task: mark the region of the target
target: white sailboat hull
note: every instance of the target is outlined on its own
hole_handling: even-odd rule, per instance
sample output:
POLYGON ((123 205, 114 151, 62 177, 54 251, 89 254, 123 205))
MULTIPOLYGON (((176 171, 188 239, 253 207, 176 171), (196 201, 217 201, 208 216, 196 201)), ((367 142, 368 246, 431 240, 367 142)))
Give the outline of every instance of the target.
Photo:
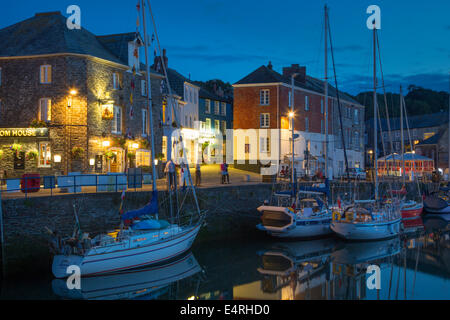
POLYGON ((64 278, 68 276, 67 269, 71 264, 79 267, 81 272, 81 276, 92 276, 116 272, 164 262, 177 256, 189 250, 199 231, 201 223, 194 226, 185 228, 178 228, 176 232, 170 233, 170 231, 153 232, 145 233, 140 235, 107 247, 97 248, 90 249, 85 256, 69 255, 56 255, 53 260, 52 271, 55 277, 60 278, 64 278), (154 237, 158 234, 157 239, 147 244, 145 242, 146 238, 154 237), (142 241, 142 246, 139 245, 139 241, 142 241), (168 232, 164 238, 164 232, 168 232))
POLYGON ((348 240, 371 240, 384 239, 394 237, 398 235, 400 231, 401 219, 396 219, 391 221, 383 222, 358 223, 342 221, 332 221, 331 225, 331 229, 340 237, 344 238, 348 240))
POLYGON ((284 221, 290 221, 283 226, 275 226, 262 223, 256 226, 260 230, 265 231, 271 236, 279 238, 307 238, 323 236, 331 234, 330 224, 332 217, 328 214, 321 215, 317 217, 306 218, 302 218, 291 212, 287 208, 270 206, 260 206, 257 210, 263 213, 268 212, 274 214, 282 215, 285 217, 284 221))

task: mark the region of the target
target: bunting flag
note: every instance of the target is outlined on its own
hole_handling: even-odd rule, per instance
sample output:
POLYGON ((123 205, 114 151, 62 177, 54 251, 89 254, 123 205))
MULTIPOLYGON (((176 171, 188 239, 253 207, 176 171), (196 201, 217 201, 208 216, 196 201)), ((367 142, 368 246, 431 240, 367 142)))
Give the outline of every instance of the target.
POLYGON ((133 119, 134 112, 133 107, 133 105, 131 105, 130 110, 130 118, 133 119))
POLYGON ((131 80, 131 88, 134 89, 135 89, 135 85, 134 80, 131 80))
POLYGON ((136 74, 136 69, 134 65, 133 66, 132 71, 134 77, 136 74))
POLYGON ((131 93, 130 96, 130 104, 133 105, 133 93, 131 93))

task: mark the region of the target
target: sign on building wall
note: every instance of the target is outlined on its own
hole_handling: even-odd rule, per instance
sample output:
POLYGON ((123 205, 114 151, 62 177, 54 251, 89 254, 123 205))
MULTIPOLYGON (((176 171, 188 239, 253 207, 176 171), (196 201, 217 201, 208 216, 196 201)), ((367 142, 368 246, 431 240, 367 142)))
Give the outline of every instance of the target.
POLYGON ((0 138, 17 137, 48 137, 48 128, 0 128, 0 138))
POLYGON ((113 105, 109 105, 109 104, 107 105, 102 105, 102 119, 110 120, 114 118, 113 105))

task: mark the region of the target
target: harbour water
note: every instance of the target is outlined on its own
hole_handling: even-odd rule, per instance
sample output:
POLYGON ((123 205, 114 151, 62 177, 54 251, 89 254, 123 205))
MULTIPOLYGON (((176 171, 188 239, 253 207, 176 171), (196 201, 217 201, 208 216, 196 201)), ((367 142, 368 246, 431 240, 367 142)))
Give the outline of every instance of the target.
POLYGON ((279 241, 258 232, 245 235, 235 239, 224 239, 194 244, 192 251, 168 263, 161 265, 108 276, 81 279, 81 289, 68 289, 66 281, 54 279, 50 272, 39 275, 34 274, 2 281, 0 299, 161 299, 170 300, 205 299, 223 299, 316 300, 329 299, 372 300, 450 299, 450 234, 449 217, 429 215, 423 218, 407 221, 402 236, 388 240, 369 242, 345 242, 334 237, 304 241, 279 241), (375 281, 378 273, 380 282, 375 281))

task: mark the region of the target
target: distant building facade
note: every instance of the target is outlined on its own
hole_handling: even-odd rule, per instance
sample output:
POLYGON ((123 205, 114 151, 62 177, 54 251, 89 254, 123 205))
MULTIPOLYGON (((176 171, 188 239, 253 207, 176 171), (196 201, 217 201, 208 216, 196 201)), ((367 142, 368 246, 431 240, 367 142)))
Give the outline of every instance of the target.
MULTIPOLYGON (((86 30, 69 30, 66 26, 66 18, 58 12, 36 14, 31 18, 0 30, 0 85, 0 166, 7 177, 18 177, 31 172, 43 175, 66 174, 70 172, 96 173, 122 172, 131 166, 150 167, 150 159, 148 109, 145 74, 139 60, 140 36, 134 33, 98 37, 86 30)), ((162 130, 158 130, 159 116, 162 103, 162 96, 159 91, 162 75, 152 71, 151 78, 155 135, 161 137, 162 130)), ((155 148, 161 150, 161 144, 155 148)))
MULTIPOLYGON (((299 136, 295 140, 295 155, 296 167, 300 174, 313 175, 320 169, 324 174, 325 160, 325 109, 324 82, 306 75, 306 68, 295 64, 289 67, 283 68, 282 74, 275 71, 270 61, 268 66, 262 66, 234 84, 233 123, 234 129, 284 129, 279 137, 274 137, 278 141, 276 150, 272 150, 271 136, 258 136, 257 140, 252 142, 246 138, 244 152, 237 150, 238 146, 234 145, 234 152, 235 160, 247 161, 254 160, 258 153, 265 153, 268 157, 284 163, 290 162, 292 154, 289 112, 291 108, 291 75, 295 73, 294 92, 294 131, 299 136)), ((339 120, 339 111, 335 87, 328 86, 328 146, 329 176, 337 177, 345 173, 344 142, 346 150, 349 167, 355 167, 364 168, 364 107, 344 92, 339 92, 341 107, 344 143, 342 143, 341 126, 339 120)))

